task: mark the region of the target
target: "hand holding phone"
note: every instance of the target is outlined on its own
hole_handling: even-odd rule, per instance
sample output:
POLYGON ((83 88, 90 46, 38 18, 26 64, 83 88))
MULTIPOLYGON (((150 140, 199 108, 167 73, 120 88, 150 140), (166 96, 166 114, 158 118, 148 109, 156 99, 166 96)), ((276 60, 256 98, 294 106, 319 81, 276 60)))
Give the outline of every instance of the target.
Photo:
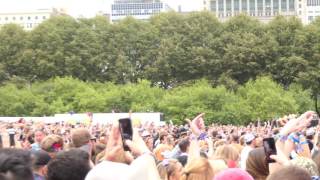
POLYGON ((270 158, 271 155, 275 155, 277 154, 274 138, 264 138, 263 141, 263 145, 266 156, 266 159, 268 163, 273 163, 276 161, 270 158))
POLYGON ((133 134, 133 130, 131 120, 130 118, 122 118, 124 119, 119 119, 119 125, 121 137, 122 137, 123 147, 125 151, 130 151, 129 147, 125 144, 125 141, 128 140, 132 140, 133 134))

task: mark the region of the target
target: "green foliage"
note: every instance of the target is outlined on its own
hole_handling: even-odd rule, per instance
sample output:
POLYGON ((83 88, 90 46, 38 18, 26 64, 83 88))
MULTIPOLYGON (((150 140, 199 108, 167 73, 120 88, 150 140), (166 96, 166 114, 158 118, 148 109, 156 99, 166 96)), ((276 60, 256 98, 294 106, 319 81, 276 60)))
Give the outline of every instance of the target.
POLYGON ((35 116, 52 115, 56 113, 63 113, 74 112, 78 113, 93 112, 128 112, 131 110, 134 112, 161 112, 165 113, 167 120, 171 120, 175 123, 180 124, 185 123, 184 119, 192 117, 201 112, 206 113, 206 123, 239 124, 246 124, 253 120, 267 120, 284 114, 301 112, 312 108, 311 92, 303 90, 300 85, 292 85, 288 91, 284 89, 267 77, 258 78, 256 81, 250 81, 244 86, 239 86, 238 91, 229 91, 224 86, 212 87, 207 80, 202 80, 186 83, 180 86, 167 90, 157 87, 152 87, 150 82, 146 80, 140 80, 135 84, 130 83, 122 85, 116 85, 112 83, 87 83, 71 77, 59 78, 60 77, 40 83, 27 84, 23 85, 17 80, 0 87, 0 114, 4 116, 35 116))
POLYGON ((12 24, 2 26, 0 30, 0 67, 1 101, 6 100, 11 103, 10 108, 1 107, 0 114, 5 115, 49 115, 59 112, 109 112, 113 110, 120 111, 163 111, 169 115, 165 116, 181 124, 183 119, 194 115, 199 112, 206 112, 208 122, 232 123, 237 124, 259 119, 266 120, 290 112, 300 112, 319 105, 320 93, 320 17, 306 27, 296 18, 277 17, 268 24, 264 24, 248 16, 242 15, 231 18, 225 22, 220 22, 211 12, 200 12, 185 14, 170 12, 154 16, 148 21, 141 21, 130 18, 111 24, 103 16, 90 19, 74 19, 68 16, 57 16, 49 19, 31 31, 25 31, 19 26, 12 24), (272 78, 258 78, 266 75, 272 78))
POLYGON ((258 79, 255 81, 250 81, 245 84, 245 86, 241 87, 238 92, 240 96, 247 100, 250 107, 251 105, 252 110, 251 114, 253 119, 258 120, 258 119, 265 120, 270 119, 281 116, 284 114, 292 113, 296 113, 298 109, 296 102, 292 94, 286 91, 279 85, 274 82, 269 78, 263 77, 258 79))

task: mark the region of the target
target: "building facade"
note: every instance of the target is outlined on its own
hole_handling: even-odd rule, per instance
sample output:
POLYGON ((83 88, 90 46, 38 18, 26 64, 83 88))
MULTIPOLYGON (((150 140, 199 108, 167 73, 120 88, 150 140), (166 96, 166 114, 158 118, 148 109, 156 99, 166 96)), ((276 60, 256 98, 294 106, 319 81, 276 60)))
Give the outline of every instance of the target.
POLYGON ((111 14, 110 18, 112 22, 118 21, 125 18, 125 17, 130 16, 135 17, 133 18, 144 20, 150 18, 151 15, 157 14, 161 12, 164 12, 170 9, 167 5, 159 0, 115 0, 113 4, 111 6, 111 14))
POLYGON ((296 16, 300 18, 304 24, 308 24, 318 16, 320 16, 320 0, 204 0, 204 9, 207 9, 215 14, 217 18, 223 21, 229 18, 229 17, 241 14, 245 14, 255 17, 263 22, 268 22, 278 15, 282 15, 288 17, 292 16, 296 16))
POLYGON ((52 16, 56 15, 61 14, 62 11, 58 11, 57 9, 40 9, 38 10, 26 12, 15 12, 1 13, 0 11, 0 27, 6 24, 12 23, 17 24, 24 28, 26 30, 31 30, 39 25, 39 24, 48 19, 52 16))
POLYGON ((312 22, 315 18, 320 17, 320 0, 298 0, 298 9, 297 7, 298 16, 302 21, 304 24, 308 24, 312 22))

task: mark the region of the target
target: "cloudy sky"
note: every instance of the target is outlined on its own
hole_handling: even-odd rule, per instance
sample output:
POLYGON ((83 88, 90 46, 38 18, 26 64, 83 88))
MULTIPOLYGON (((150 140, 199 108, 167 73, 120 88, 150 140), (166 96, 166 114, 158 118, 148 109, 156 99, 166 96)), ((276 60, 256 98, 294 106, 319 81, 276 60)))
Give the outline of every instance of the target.
MULTIPOLYGON (((82 16, 89 17, 95 16, 96 13, 100 11, 105 12, 110 12, 110 6, 113 0, 0 0, 0 13, 9 12, 30 11, 38 9, 46 9, 54 7, 66 9, 69 14, 76 17, 82 16)), ((202 0, 162 0, 174 9, 177 9, 180 4, 183 11, 190 11, 195 10, 201 7, 202 0)))

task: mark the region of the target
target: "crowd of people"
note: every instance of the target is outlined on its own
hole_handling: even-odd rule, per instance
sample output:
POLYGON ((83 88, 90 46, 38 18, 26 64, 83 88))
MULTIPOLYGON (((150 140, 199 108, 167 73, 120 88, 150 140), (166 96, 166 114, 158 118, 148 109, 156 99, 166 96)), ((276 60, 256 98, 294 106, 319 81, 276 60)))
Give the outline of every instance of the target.
POLYGON ((123 140, 121 134, 118 121, 111 124, 69 124, 64 122, 49 124, 21 121, 14 123, 0 123, 0 180, 160 180, 266 180, 304 180, 319 179, 320 165, 320 152, 319 125, 309 127, 317 113, 308 111, 298 117, 291 115, 280 119, 274 123, 259 123, 246 126, 220 125, 214 124, 205 126, 204 114, 200 114, 192 120, 186 120, 186 124, 180 126, 169 124, 162 126, 157 126, 152 123, 134 124, 132 140, 123 140), (275 139, 276 153, 271 155, 266 153, 263 143, 263 138, 271 138, 275 139), (124 144, 129 147, 129 151, 124 150, 124 144))

